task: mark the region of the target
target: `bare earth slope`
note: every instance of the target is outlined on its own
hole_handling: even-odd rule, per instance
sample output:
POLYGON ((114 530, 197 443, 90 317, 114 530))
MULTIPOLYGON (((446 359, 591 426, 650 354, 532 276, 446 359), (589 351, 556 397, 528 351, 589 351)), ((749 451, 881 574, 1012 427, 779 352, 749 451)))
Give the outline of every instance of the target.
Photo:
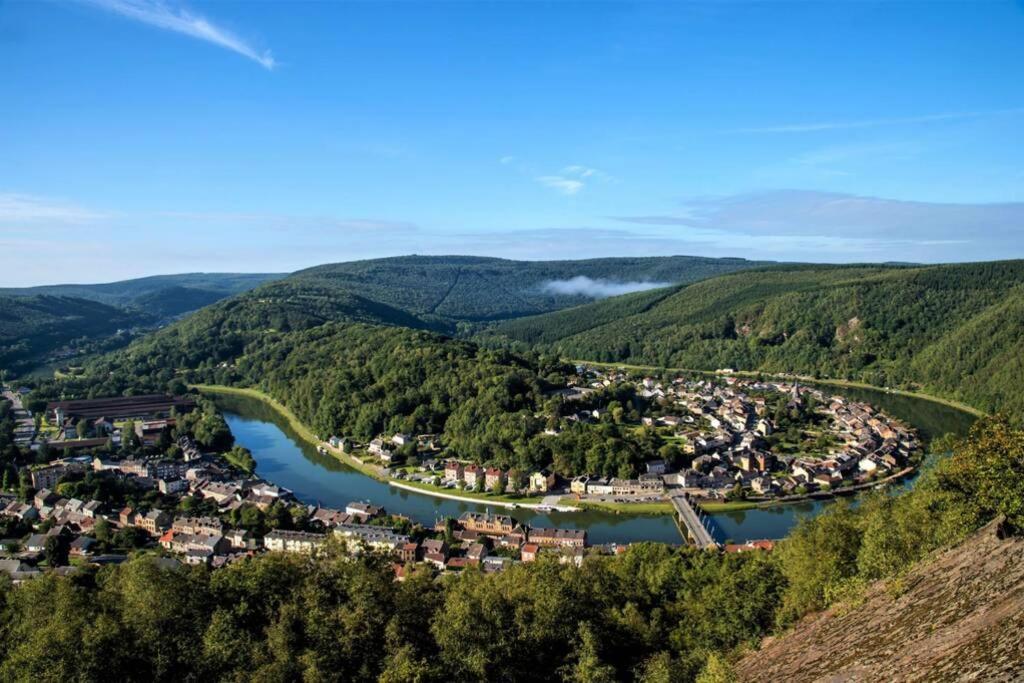
POLYGON ((952 549, 948 549, 921 563, 897 585, 875 584, 864 602, 852 608, 837 608, 807 617, 786 634, 764 640, 760 649, 745 656, 736 667, 742 681, 1011 681, 1024 680, 1024 537, 1001 538, 995 521, 952 549))

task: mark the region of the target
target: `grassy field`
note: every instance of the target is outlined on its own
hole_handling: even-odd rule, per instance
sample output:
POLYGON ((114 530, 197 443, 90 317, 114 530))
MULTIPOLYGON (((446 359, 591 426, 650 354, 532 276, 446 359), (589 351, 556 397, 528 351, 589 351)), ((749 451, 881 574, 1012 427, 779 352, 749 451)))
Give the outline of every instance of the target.
POLYGON ((579 508, 635 515, 653 515, 672 514, 674 509, 671 503, 667 501, 646 502, 638 503, 624 503, 578 500, 572 497, 565 497, 560 500, 560 505, 571 505, 579 508))
POLYGON ((699 503, 699 507, 705 512, 710 514, 717 513, 744 510, 756 508, 759 504, 755 502, 745 501, 710 501, 699 503))

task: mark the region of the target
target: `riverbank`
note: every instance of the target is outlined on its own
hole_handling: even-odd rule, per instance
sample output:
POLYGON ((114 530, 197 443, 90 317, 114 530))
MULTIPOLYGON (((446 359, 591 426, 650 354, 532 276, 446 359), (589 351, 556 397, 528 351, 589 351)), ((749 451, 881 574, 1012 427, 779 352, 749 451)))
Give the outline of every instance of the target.
POLYGON ((477 498, 468 497, 464 495, 439 491, 428 485, 420 485, 416 483, 388 480, 388 484, 396 488, 429 495, 440 498, 470 503, 491 505, 508 509, 524 508, 534 510, 552 510, 560 512, 574 512, 580 510, 580 507, 565 505, 561 503, 552 506, 537 502, 524 502, 520 501, 489 498, 485 496, 477 498))
MULTIPOLYGON (((212 394, 234 395, 254 399, 267 406, 284 419, 297 436, 319 451, 343 463, 359 473, 389 486, 433 498, 508 509, 521 508, 535 511, 582 512, 587 511, 611 513, 617 515, 650 516, 672 515, 674 511, 669 501, 654 501, 639 503, 577 500, 567 497, 545 503, 543 497, 522 497, 481 493, 470 491, 444 489, 422 482, 396 480, 390 477, 387 469, 361 460, 322 441, 288 408, 270 396, 256 389, 216 385, 193 385, 195 389, 212 394)), ((735 501, 709 500, 699 503, 705 513, 717 514, 756 509, 779 508, 802 503, 819 503, 867 489, 886 485, 912 474, 914 470, 905 470, 877 481, 827 492, 818 492, 767 500, 739 500, 735 501)), ((957 410, 938 401, 930 402, 957 410)), ((631 366, 639 368, 654 369, 650 366, 631 366)), ((607 366, 620 367, 616 364, 598 364, 607 366)))
POLYGON ((601 362, 567 358, 566 362, 609 368, 621 368, 640 371, 690 373, 723 377, 736 377, 751 378, 762 377, 780 381, 797 381, 805 383, 876 391, 931 402, 964 412, 979 418, 988 415, 983 411, 964 403, 951 399, 926 393, 878 386, 856 381, 828 378, 816 378, 812 376, 791 374, 739 370, 726 373, 718 371, 610 362, 601 362))
POLYGON ((672 504, 667 501, 657 501, 632 503, 580 500, 570 497, 564 497, 560 500, 560 504, 569 505, 568 501, 578 509, 611 512, 618 514, 643 515, 660 515, 673 514, 674 510, 672 504))
MULTIPOLYGON (((235 395, 255 399, 274 409, 297 435, 322 452, 326 452, 345 464, 365 475, 397 488, 444 499, 486 505, 492 505, 510 509, 519 507, 530 509, 544 509, 543 497, 519 497, 463 491, 452 493, 425 483, 397 481, 389 477, 386 469, 366 463, 318 438, 292 411, 272 397, 256 389, 217 385, 197 384, 190 387, 204 393, 235 395)), ((561 512, 573 512, 581 508, 559 504, 557 507, 549 506, 561 512)))

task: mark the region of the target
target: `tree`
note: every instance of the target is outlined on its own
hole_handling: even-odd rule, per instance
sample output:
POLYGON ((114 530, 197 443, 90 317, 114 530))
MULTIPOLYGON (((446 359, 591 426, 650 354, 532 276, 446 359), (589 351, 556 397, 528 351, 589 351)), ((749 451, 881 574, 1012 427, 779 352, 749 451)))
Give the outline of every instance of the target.
POLYGON ((65 538, 59 534, 55 534, 47 537, 44 548, 44 554, 50 567, 66 566, 68 560, 68 546, 65 538))
POLYGON ((99 517, 96 522, 93 528, 94 535, 98 541, 105 543, 111 539, 111 528, 107 519, 103 517, 99 517))
POLYGON ((708 656, 705 664, 696 679, 695 683, 736 683, 738 680, 732 668, 724 658, 717 653, 711 653, 708 656))
POLYGON ((1003 415, 992 418, 978 420, 971 429, 969 436, 956 444, 953 457, 945 459, 936 470, 940 487, 961 495, 965 501, 973 503, 986 518, 1004 514, 1009 523, 1018 528, 1024 528, 1024 430, 1014 429, 1003 415))
POLYGON ((35 490, 31 482, 31 477, 28 468, 22 468, 19 473, 19 497, 22 501, 27 503, 31 501, 35 494, 35 490))
POLYGON ((587 622, 579 625, 578 638, 573 655, 576 661, 569 669, 564 679, 576 683, 612 683, 617 680, 616 673, 614 667, 603 663, 599 653, 598 640, 591 627, 587 622))

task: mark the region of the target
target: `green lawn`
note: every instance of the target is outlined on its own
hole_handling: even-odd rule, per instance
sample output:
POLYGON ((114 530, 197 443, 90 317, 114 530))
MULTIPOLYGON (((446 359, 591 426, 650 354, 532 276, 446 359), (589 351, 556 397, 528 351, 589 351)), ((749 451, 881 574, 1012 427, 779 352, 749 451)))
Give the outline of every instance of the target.
POLYGON ((666 501, 628 503, 606 502, 578 500, 572 497, 565 497, 560 500, 560 505, 570 505, 584 509, 588 509, 613 512, 624 514, 651 515, 672 514, 674 509, 671 503, 666 501))
POLYGON ((749 501, 710 501, 699 503, 699 507, 706 513, 717 513, 752 509, 758 507, 758 503, 749 501))

